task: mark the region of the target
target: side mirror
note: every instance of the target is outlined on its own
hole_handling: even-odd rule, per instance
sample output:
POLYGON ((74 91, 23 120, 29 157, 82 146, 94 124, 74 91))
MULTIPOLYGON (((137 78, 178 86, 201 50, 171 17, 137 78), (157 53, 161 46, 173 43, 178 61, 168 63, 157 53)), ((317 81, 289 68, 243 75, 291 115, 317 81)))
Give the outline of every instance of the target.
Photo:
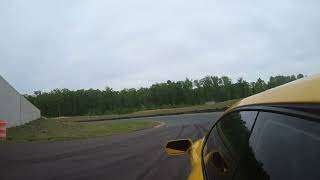
POLYGON ((180 139, 178 140, 168 141, 165 147, 165 150, 167 154, 172 156, 177 155, 181 155, 185 153, 192 145, 192 141, 189 139, 180 139))

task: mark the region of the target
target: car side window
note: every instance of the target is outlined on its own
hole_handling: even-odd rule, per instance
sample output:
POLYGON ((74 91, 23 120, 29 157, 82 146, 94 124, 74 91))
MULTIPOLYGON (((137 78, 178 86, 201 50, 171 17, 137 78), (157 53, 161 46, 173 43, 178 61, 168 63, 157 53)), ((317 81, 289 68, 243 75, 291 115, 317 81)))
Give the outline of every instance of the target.
POLYGON ((247 179, 251 180, 264 179, 280 180, 285 179, 293 179, 297 180, 302 179, 316 180, 320 179, 320 171, 318 170, 320 166, 320 122, 311 121, 301 118, 286 115, 267 112, 260 112, 257 119, 250 138, 250 147, 248 150, 247 156, 241 160, 236 173, 234 179, 247 179))
POLYGON ((224 116, 215 126, 210 132, 207 137, 203 151, 202 157, 203 156, 205 171, 209 180, 222 179, 230 179, 243 152, 245 152, 248 146, 250 133, 256 117, 258 112, 254 111, 242 111, 240 112, 233 112, 229 114, 224 116))

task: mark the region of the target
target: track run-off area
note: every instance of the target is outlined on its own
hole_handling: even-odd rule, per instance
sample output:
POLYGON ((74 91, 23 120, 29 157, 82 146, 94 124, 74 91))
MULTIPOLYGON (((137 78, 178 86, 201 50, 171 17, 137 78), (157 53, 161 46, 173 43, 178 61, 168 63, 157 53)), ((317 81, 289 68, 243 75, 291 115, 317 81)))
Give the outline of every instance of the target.
MULTIPOLYGON (((221 112, 213 112, 209 113, 201 113, 153 117, 133 119, 115 120, 116 121, 157 121, 163 124, 157 128, 148 129, 131 133, 83 140, 61 141, 48 143, 30 144, 0 144, 0 179, 3 180, 25 179, 40 180, 48 179, 53 180, 73 179, 120 180, 134 180, 151 179, 155 180, 186 179, 190 171, 190 165, 187 155, 172 157, 167 156, 164 150, 164 146, 168 140, 184 138, 189 138, 194 141, 204 136, 221 114, 221 112)), ((107 123, 111 121, 91 122, 94 123, 107 123)))

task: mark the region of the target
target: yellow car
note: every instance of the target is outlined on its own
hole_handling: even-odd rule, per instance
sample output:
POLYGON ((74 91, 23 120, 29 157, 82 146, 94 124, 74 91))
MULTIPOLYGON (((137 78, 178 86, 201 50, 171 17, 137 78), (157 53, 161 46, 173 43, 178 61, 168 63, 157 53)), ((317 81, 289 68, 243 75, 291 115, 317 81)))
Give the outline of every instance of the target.
POLYGON ((288 179, 307 179, 320 180, 320 174, 320 75, 312 76, 289 83, 246 98, 237 103, 226 111, 213 126, 206 136, 194 142, 188 139, 182 139, 170 141, 166 144, 165 150, 168 155, 180 155, 187 153, 190 160, 192 168, 188 180, 201 180, 244 179, 256 180, 261 179, 265 180, 270 179, 283 180, 288 179))

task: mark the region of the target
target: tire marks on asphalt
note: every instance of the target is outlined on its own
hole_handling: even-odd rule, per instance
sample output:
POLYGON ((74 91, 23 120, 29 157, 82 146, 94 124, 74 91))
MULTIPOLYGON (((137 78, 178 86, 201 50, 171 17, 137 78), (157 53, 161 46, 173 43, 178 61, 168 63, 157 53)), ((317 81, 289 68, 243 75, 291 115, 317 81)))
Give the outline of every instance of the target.
MULTIPOLYGON (((182 116, 179 118, 175 115, 176 121, 182 124, 166 125, 159 128, 145 130, 127 135, 123 135, 86 140, 29 145, 13 145, 0 148, 0 159, 4 159, 6 162, 5 166, 0 164, 0 167, 4 172, 0 174, 0 180, 13 179, 31 179, 35 180, 39 179, 55 179, 59 180, 68 179, 88 179, 105 180, 107 179, 118 180, 134 179, 132 180, 149 179, 157 180, 168 179, 186 179, 191 169, 187 155, 173 157, 169 157, 165 154, 164 145, 168 140, 186 138, 190 138, 194 141, 204 136, 211 126, 214 120, 204 120, 209 116, 207 114, 198 121, 196 119, 185 123, 184 118, 196 117, 189 115, 186 117, 182 116), (24 151, 20 153, 22 148, 24 151)), ((216 114, 211 117, 216 117, 216 114)))

